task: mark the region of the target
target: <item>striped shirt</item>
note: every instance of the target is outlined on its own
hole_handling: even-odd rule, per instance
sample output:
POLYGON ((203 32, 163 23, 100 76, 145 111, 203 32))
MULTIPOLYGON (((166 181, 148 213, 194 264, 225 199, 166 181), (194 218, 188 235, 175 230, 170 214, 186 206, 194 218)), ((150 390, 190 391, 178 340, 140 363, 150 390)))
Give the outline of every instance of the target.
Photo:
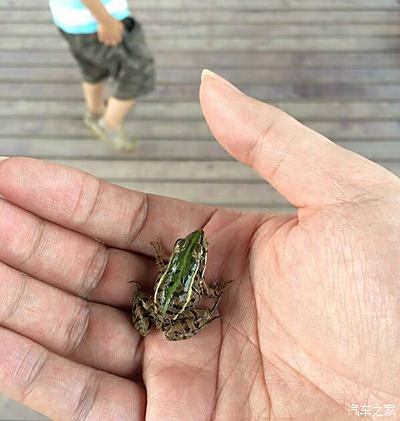
MULTIPOLYGON (((65 32, 73 34, 88 34, 97 32, 97 21, 88 8, 79 0, 49 0, 50 8, 55 25, 62 29, 65 32)), ((116 19, 121 20, 130 15, 127 0, 100 0, 109 13, 116 19)))

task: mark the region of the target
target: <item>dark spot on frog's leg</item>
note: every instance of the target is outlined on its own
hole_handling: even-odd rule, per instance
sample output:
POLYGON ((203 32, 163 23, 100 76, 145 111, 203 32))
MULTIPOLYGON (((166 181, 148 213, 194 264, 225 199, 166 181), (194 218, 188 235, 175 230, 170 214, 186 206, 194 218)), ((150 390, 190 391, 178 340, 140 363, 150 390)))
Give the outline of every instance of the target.
POLYGON ((172 341, 182 340, 190 338, 194 336, 206 327, 213 319, 203 325, 197 328, 196 329, 193 325, 192 328, 188 327, 183 328, 185 329, 176 330, 172 329, 172 328, 165 333, 166 339, 172 341))
POLYGON ((188 301, 187 308, 192 306, 192 307, 194 306, 201 300, 202 296, 197 294, 194 290, 189 300, 188 301))
POLYGON ((164 329, 167 340, 173 341, 187 339, 195 335, 205 328, 206 326, 214 320, 219 318, 222 316, 212 316, 207 310, 201 309, 195 309, 193 310, 189 310, 184 313, 184 317, 179 319, 167 329, 164 329))
POLYGON ((179 313, 180 309, 173 306, 167 309, 166 314, 169 317, 167 318, 171 318, 171 319, 179 313))

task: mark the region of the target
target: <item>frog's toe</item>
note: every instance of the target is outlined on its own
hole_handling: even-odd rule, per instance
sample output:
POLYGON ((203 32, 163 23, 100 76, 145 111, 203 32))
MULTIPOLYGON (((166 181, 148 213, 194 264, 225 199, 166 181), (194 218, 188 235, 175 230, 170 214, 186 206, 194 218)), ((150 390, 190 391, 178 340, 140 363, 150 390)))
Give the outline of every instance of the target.
POLYGON ((142 289, 141 284, 133 280, 128 282, 134 284, 135 288, 136 288, 133 294, 134 297, 141 289, 142 289))
POLYGON ((218 294, 220 294, 221 295, 227 286, 233 282, 233 280, 223 280, 219 282, 214 284, 217 290, 218 294))
POLYGON ((222 280, 220 281, 214 282, 209 284, 205 284, 203 285, 204 293, 208 298, 217 298, 221 297, 225 289, 229 284, 233 282, 233 280, 225 281, 226 280, 222 280))

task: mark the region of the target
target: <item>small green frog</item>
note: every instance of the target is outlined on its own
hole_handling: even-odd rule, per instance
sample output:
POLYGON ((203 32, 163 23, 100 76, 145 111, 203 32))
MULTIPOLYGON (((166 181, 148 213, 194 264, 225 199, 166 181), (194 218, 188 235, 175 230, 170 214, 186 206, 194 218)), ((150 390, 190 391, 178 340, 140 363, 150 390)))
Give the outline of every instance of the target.
POLYGON ((172 254, 168 261, 165 257, 164 251, 160 243, 152 244, 156 254, 156 265, 159 273, 154 288, 153 296, 140 290, 140 284, 133 297, 132 316, 134 326, 142 336, 146 336, 150 331, 151 323, 164 332, 167 339, 173 341, 186 339, 192 337, 203 329, 211 322, 219 317, 214 314, 224 289, 230 282, 215 283, 208 285, 205 281, 204 276, 207 258, 207 243, 203 230, 197 230, 183 238, 176 241, 172 254), (210 310, 196 307, 202 297, 212 298, 216 300, 210 310))

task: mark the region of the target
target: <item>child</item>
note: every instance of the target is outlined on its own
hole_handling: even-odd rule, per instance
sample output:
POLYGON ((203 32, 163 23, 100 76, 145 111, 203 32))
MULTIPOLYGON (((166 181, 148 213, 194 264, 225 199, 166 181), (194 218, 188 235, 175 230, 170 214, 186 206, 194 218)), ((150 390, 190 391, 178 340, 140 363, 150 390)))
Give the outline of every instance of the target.
POLYGON ((155 72, 153 58, 147 46, 143 30, 139 22, 130 16, 127 0, 49 0, 54 23, 68 43, 70 49, 80 68, 83 78, 82 86, 86 104, 86 111, 84 117, 84 123, 102 140, 118 149, 131 150, 135 147, 135 141, 127 135, 123 127, 124 119, 129 111, 134 105, 137 97, 149 93, 154 87, 155 72), (113 78, 114 85, 113 92, 106 105, 103 97, 104 83, 109 77, 113 78))

